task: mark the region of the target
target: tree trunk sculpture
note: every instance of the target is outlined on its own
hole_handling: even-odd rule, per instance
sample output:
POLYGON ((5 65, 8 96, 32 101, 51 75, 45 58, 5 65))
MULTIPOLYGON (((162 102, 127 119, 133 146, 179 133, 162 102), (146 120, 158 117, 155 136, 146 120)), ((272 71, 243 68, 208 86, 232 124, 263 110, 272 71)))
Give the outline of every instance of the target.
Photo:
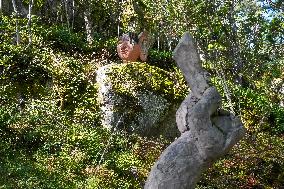
POLYGON ((185 33, 174 51, 174 58, 183 73, 188 84, 191 89, 190 93, 182 103, 176 114, 176 120, 181 136, 166 148, 152 168, 145 185, 145 189, 193 189, 200 178, 202 172, 209 168, 212 163, 231 149, 231 147, 239 141, 245 135, 245 130, 239 118, 220 108, 221 104, 221 97, 216 88, 210 85, 208 74, 202 69, 199 56, 194 40, 188 33, 185 33))

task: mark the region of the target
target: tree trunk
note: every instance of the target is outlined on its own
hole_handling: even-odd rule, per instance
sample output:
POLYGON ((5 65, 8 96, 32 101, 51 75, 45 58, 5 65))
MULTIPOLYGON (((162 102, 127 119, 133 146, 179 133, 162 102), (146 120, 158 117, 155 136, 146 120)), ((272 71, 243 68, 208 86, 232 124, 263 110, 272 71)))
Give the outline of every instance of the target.
POLYGON ((15 0, 15 2, 17 9, 19 15, 23 17, 24 17, 28 14, 28 10, 23 6, 22 0, 15 0))
POLYGON ((2 0, 0 0, 0 16, 2 16, 2 0))
POLYGON ((196 184, 199 180, 202 173, 211 166, 213 162, 230 150, 232 146, 238 142, 243 137, 245 132, 240 119, 225 111, 220 109, 221 103, 221 97, 216 88, 210 85, 208 74, 202 68, 195 44, 191 36, 187 32, 181 40, 174 51, 174 58, 183 73, 188 84, 191 89, 191 93, 188 96, 182 103, 176 114, 176 120, 178 128, 182 135, 166 148, 152 168, 145 185, 145 189, 194 189, 196 184))
POLYGON ((13 8, 14 8, 14 12, 16 19, 16 44, 19 45, 20 43, 20 36, 19 32, 18 19, 19 14, 18 13, 16 4, 15 0, 12 0, 13 8))
POLYGON ((65 11, 66 19, 67 27, 70 33, 70 27, 69 19, 69 15, 68 11, 69 13, 68 0, 66 0, 64 1, 65 11))
POLYGON ((92 44, 93 42, 93 32, 92 23, 90 11, 90 8, 86 6, 85 10, 84 11, 84 18, 86 31, 87 39, 88 44, 92 44))
POLYGON ((72 22, 71 27, 73 31, 74 28, 75 14, 75 2, 76 1, 72 0, 72 22))
POLYGON ((28 20, 27 27, 28 25, 29 35, 29 42, 28 46, 32 44, 32 34, 31 27, 32 17, 31 19, 32 15, 31 17, 32 14, 33 0, 29 0, 29 9, 28 20))
POLYGON ((233 70, 235 78, 236 83, 240 84, 241 85, 243 84, 242 79, 241 73, 243 66, 242 60, 241 57, 239 44, 238 37, 236 21, 234 17, 234 12, 235 2, 236 1, 232 0, 230 8, 230 11, 228 15, 228 19, 231 27, 232 35, 230 35, 231 37, 231 44, 232 44, 231 48, 234 65, 233 70))

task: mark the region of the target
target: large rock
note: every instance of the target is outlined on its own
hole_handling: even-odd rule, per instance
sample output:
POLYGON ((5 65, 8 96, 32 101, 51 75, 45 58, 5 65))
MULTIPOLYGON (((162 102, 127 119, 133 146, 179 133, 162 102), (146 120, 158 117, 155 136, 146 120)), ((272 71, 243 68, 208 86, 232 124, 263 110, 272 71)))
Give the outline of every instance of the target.
POLYGON ((183 95, 187 93, 187 88, 183 81, 181 75, 173 74, 143 63, 136 63, 134 64, 109 64, 98 69, 97 74, 97 78, 99 98, 102 116, 102 125, 110 129, 123 129, 129 132, 135 132, 147 136, 157 136, 162 135, 168 138, 173 138, 179 135, 175 121, 175 113, 183 95), (176 91, 175 85, 180 86, 176 91))

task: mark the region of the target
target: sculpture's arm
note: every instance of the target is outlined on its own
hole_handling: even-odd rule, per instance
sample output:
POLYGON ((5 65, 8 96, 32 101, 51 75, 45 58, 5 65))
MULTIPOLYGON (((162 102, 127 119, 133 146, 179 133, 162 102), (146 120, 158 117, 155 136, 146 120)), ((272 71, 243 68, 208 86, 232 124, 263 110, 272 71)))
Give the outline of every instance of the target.
POLYGON ((147 53, 145 53, 141 51, 140 52, 140 57, 141 61, 144 61, 144 63, 147 59, 147 55, 148 57, 147 53))

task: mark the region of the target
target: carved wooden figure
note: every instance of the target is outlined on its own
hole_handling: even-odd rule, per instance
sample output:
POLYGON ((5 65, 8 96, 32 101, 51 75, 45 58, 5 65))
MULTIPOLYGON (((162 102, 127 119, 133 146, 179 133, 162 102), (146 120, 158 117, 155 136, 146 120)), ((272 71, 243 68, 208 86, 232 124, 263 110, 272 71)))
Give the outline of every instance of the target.
POLYGON ((145 30, 144 32, 141 32, 138 37, 138 40, 135 40, 134 37, 131 37, 127 34, 123 34, 123 35, 120 39, 117 46, 117 51, 119 56, 123 61, 124 62, 134 62, 138 60, 139 58, 141 61, 145 61, 147 60, 149 44, 148 39, 148 34, 145 30))

